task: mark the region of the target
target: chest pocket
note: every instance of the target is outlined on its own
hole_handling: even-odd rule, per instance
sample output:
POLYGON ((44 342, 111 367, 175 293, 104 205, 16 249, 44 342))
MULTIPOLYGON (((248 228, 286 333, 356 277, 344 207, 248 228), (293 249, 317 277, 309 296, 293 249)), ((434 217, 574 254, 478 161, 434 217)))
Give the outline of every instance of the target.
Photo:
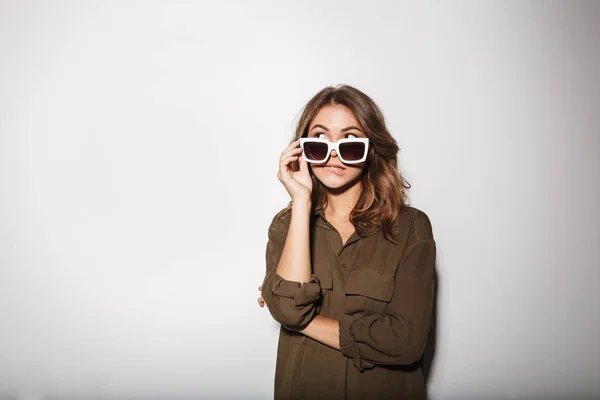
POLYGON ((373 270, 363 269, 351 271, 346 281, 345 291, 346 297, 346 314, 362 313, 363 315, 382 314, 391 300, 394 290, 394 275, 390 274, 383 274, 373 270))

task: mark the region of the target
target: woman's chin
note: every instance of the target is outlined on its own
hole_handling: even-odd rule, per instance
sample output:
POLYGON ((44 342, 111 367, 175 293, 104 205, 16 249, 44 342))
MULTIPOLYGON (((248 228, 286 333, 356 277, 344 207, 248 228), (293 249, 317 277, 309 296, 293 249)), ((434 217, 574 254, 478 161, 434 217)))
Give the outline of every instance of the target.
POLYGON ((356 179, 353 179, 346 176, 333 176, 329 174, 323 177, 316 176, 319 180, 326 188, 334 190, 352 186, 353 183, 355 183, 356 179))

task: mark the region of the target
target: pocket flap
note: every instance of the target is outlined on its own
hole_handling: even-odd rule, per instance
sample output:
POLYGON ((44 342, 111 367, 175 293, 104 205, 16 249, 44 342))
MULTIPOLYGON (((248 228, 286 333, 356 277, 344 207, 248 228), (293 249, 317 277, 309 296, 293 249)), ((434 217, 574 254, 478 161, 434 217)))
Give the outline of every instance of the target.
POLYGON ((392 297, 394 289, 394 276, 390 274, 383 274, 370 270, 365 269, 352 271, 346 283, 345 292, 346 294, 355 295, 360 295, 382 301, 390 301, 392 297))

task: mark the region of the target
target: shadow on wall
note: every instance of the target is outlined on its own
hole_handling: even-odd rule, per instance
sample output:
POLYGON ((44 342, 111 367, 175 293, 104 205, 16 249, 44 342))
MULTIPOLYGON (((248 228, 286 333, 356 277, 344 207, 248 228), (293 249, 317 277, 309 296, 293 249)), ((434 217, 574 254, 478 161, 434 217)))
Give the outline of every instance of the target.
POLYGON ((438 298, 438 294, 441 280, 438 271, 440 271, 436 262, 436 283, 434 293, 434 300, 433 305, 431 327, 428 339, 424 351, 422 360, 423 366, 423 374, 426 385, 428 382, 431 370, 434 363, 435 353, 437 341, 437 320, 438 298))

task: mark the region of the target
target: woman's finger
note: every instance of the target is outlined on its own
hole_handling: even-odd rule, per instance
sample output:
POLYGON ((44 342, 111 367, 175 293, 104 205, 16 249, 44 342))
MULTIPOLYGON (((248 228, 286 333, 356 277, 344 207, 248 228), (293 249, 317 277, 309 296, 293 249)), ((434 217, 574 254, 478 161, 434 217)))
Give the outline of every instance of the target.
POLYGON ((296 160, 297 160, 298 156, 289 156, 281 161, 280 167, 284 169, 292 162, 296 160))
POLYGON ((301 148, 299 144, 299 140, 297 140, 291 143, 280 153, 283 154, 297 148, 301 148))
POLYGON ((301 153, 302 152, 302 148, 295 148, 281 154, 280 158, 280 162, 285 158, 292 155, 297 155, 301 153))
POLYGON ((308 163, 301 154, 298 159, 299 163, 299 170, 304 173, 307 173, 308 175, 308 163))
POLYGON ((279 170, 278 175, 281 181, 282 180, 289 180, 292 176, 293 172, 293 168, 292 163, 298 159, 298 156, 290 156, 290 157, 283 160, 282 161, 279 167, 279 170))
POLYGON ((283 153, 284 153, 292 149, 293 148, 297 147, 299 144, 299 139, 297 139, 289 144, 282 152, 283 153))

